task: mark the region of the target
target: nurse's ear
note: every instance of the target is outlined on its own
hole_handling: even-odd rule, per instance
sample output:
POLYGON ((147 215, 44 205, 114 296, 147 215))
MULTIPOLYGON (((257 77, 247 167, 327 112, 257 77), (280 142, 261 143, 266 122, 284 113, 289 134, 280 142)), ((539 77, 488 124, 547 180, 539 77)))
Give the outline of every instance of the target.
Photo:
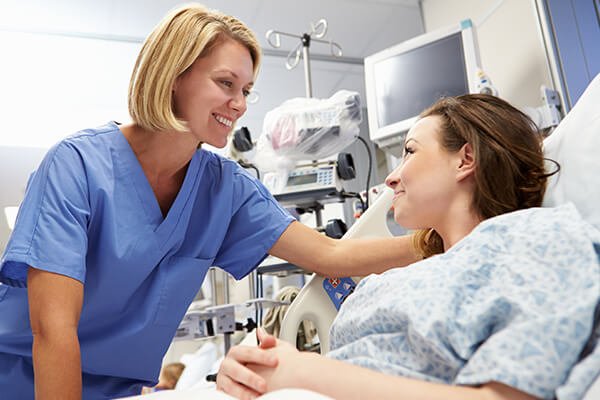
POLYGON ((466 143, 459 151, 457 155, 458 157, 458 165, 456 170, 456 174, 457 182, 463 181, 474 174, 476 166, 473 149, 470 143, 466 143))
POLYGON ((191 68, 188 68, 185 70, 175 77, 175 78, 172 85, 172 93, 175 93, 178 89, 181 84, 182 79, 184 79, 184 78, 190 69, 191 68))

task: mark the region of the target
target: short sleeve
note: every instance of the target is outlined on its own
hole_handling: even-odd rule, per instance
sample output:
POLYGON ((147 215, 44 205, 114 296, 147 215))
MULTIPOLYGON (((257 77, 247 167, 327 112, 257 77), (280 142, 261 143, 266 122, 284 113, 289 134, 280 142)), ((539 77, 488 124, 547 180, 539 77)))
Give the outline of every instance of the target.
POLYGON ((17 287, 26 287, 27 270, 29 266, 39 269, 68 276, 83 282, 85 275, 85 260, 87 249, 87 228, 90 211, 88 192, 84 163, 76 148, 66 142, 61 142, 49 151, 36 171, 30 178, 23 202, 20 206, 15 226, 0 264, 0 282, 17 287))
MULTIPOLYGON (((571 369, 577 362, 588 340, 593 327, 594 310, 599 298, 597 282, 599 276, 597 271, 582 265, 574 264, 570 273, 555 274, 551 267, 547 268, 545 276, 537 274, 537 282, 532 280, 523 284, 519 290, 503 291, 499 286, 495 300, 491 303, 503 306, 488 308, 486 313, 491 319, 491 323, 479 322, 489 328, 490 335, 480 343, 456 377, 454 383, 465 385, 479 385, 494 381, 498 381, 535 396, 543 398, 553 398, 557 388, 565 382, 571 369)), ((520 277, 517 277, 511 286, 518 286, 520 277)))
POLYGON ((587 391, 591 392, 593 390, 596 394, 600 393, 600 345, 598 339, 600 332, 600 323, 597 323, 596 328, 595 346, 592 350, 592 353, 588 354, 584 359, 577 363, 571 371, 567 380, 562 386, 557 389, 556 396, 559 400, 583 399, 587 391))
POLYGON ((227 232, 213 264, 218 266, 230 273, 237 279, 241 279, 260 264, 267 255, 268 251, 294 219, 291 215, 281 207, 266 188, 257 180, 242 170, 237 170, 234 177, 234 196, 232 216, 227 232))
POLYGON ((508 327, 494 334, 479 347, 455 379, 455 384, 470 385, 479 385, 494 381, 500 382, 530 394, 544 398, 553 398, 554 390, 564 382, 571 368, 575 363, 589 332, 579 319, 582 315, 561 315, 554 316, 548 315, 527 321, 515 321, 508 327))

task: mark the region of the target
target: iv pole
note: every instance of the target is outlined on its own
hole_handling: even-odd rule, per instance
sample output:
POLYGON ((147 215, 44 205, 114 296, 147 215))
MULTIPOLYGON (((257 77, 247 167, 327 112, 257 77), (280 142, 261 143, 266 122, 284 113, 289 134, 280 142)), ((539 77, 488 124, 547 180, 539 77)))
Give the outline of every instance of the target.
POLYGON ((305 33, 298 35, 275 30, 269 30, 266 34, 266 38, 269 44, 275 48, 280 48, 281 44, 281 36, 290 37, 300 39, 300 43, 288 54, 286 61, 286 68, 290 70, 294 69, 299 63, 301 52, 304 63, 304 70, 306 90, 306 98, 312 98, 312 85, 310 65, 310 55, 309 49, 312 42, 329 44, 331 55, 335 57, 342 57, 342 49, 339 44, 330 40, 322 40, 327 31, 327 21, 321 18, 314 26, 311 22, 311 29, 310 33, 305 33))
MULTIPOLYGON (((304 33, 301 35, 297 35, 276 30, 269 30, 266 34, 266 38, 269 44, 275 48, 280 48, 281 44, 281 36, 285 36, 300 39, 300 43, 288 54, 286 61, 286 68, 291 71, 298 65, 301 52, 304 63, 304 68, 306 95, 307 99, 312 97, 312 83, 310 65, 310 58, 309 49, 312 42, 329 44, 331 55, 335 57, 342 57, 342 49, 339 44, 331 40, 322 40, 327 31, 327 21, 321 18, 314 26, 311 22, 311 29, 310 33, 304 33)), ((323 205, 317 202, 313 208, 315 215, 316 225, 320 228, 323 224, 321 210, 323 209, 323 205)))

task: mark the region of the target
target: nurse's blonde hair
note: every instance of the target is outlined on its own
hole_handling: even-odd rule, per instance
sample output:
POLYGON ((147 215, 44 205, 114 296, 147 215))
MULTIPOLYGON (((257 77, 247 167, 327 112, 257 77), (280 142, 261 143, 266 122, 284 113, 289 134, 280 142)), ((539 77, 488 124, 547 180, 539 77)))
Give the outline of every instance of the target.
POLYGON ((205 56, 223 39, 233 39, 247 48, 253 61, 253 71, 255 78, 260 64, 261 52, 257 39, 249 28, 237 19, 214 10, 210 10, 199 4, 188 4, 169 12, 146 39, 139 54, 133 70, 129 86, 128 105, 133 122, 147 130, 154 131, 163 131, 168 130, 187 131, 186 122, 176 117, 173 110, 173 86, 176 79, 192 65, 197 58, 205 56))

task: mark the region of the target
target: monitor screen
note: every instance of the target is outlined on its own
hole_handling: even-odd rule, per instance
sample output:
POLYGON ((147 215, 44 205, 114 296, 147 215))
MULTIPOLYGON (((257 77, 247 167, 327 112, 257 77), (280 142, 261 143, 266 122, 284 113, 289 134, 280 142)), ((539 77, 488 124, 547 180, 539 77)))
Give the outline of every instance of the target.
POLYGON ((365 76, 369 133, 371 140, 377 144, 379 148, 397 157, 401 156, 402 144, 406 133, 415 122, 421 112, 442 97, 453 96, 476 92, 480 67, 475 30, 470 20, 466 20, 458 24, 423 34, 376 53, 365 58, 365 76))
POLYGON ((315 173, 313 174, 309 174, 297 175, 289 176, 287 183, 288 186, 293 186, 307 184, 312 183, 316 183, 317 181, 317 174, 315 173))
POLYGON ((378 62, 374 64, 375 94, 377 105, 377 120, 379 126, 384 126, 414 117, 441 97, 465 94, 469 92, 469 87, 466 68, 463 53, 461 32, 423 46, 391 57, 378 62))

